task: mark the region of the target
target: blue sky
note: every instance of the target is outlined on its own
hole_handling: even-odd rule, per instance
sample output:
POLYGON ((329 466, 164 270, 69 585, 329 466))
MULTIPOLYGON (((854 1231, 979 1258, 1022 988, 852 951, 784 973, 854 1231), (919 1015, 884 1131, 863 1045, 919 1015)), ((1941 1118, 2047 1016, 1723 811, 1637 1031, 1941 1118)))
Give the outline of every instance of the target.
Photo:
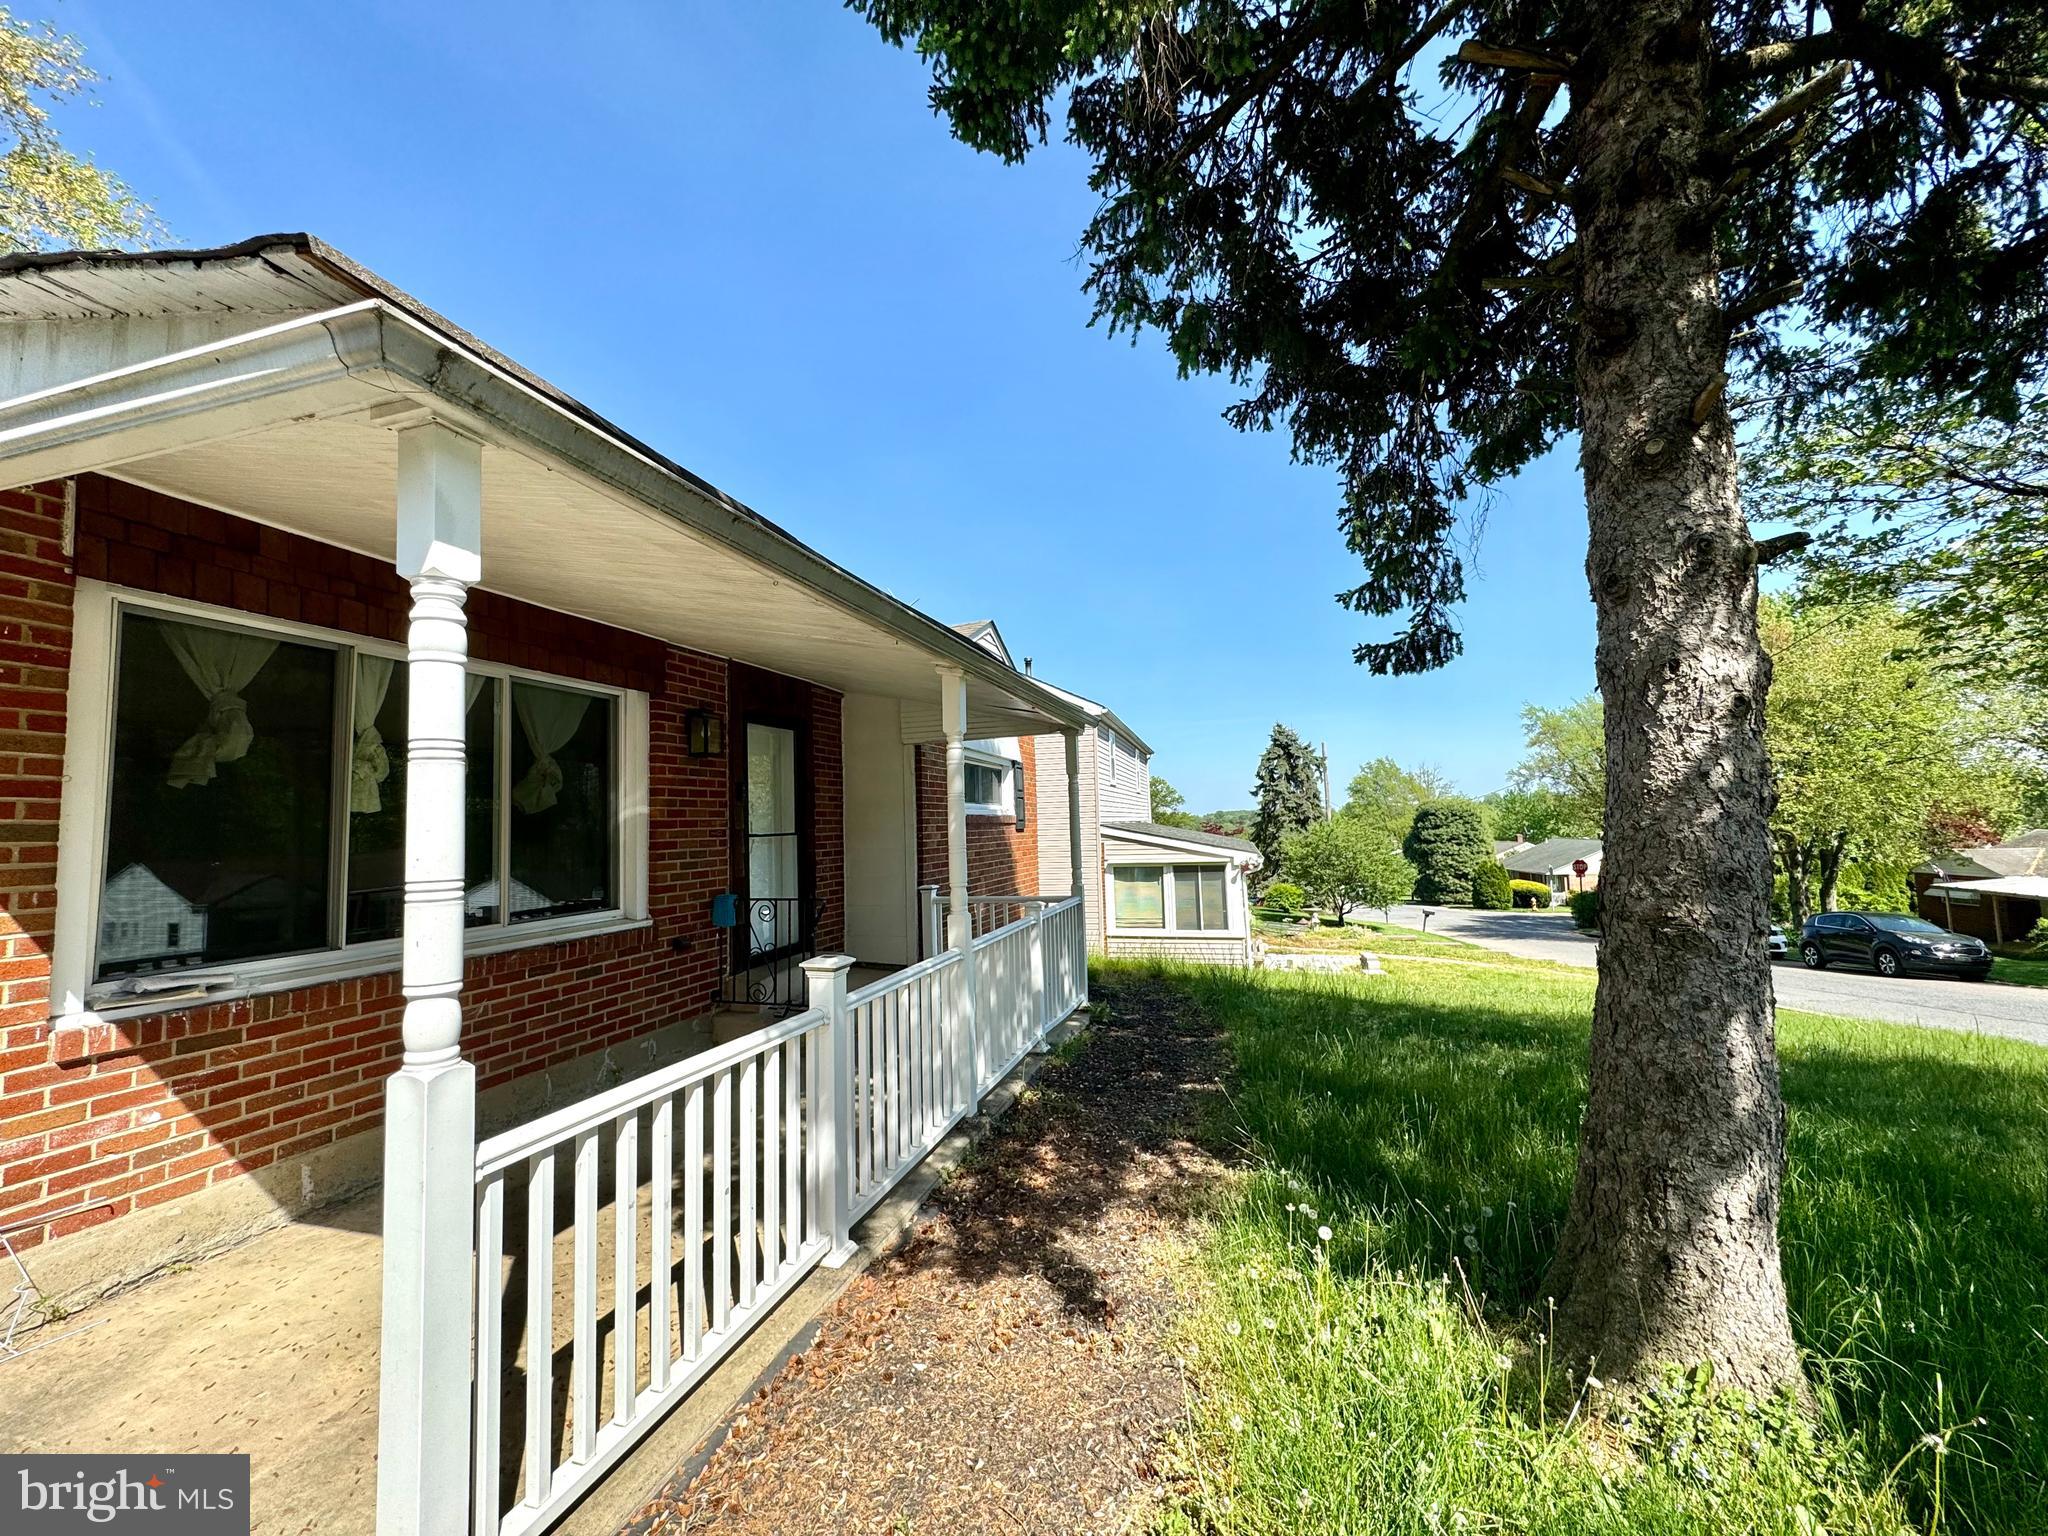
POLYGON ((1438 765, 1474 794, 1496 787, 1519 755, 1522 703, 1561 704, 1591 689, 1593 621, 1583 574, 1585 526, 1571 444, 1502 490, 1488 512, 1458 663, 1426 678, 1375 679, 1349 659, 1366 626, 1331 600, 1357 576, 1336 528, 1333 478, 1290 462, 1285 437, 1238 435, 1218 417, 1232 393, 1220 380, 1181 381, 1157 337, 1128 342, 1088 328, 1076 239, 1092 207, 1081 158, 1057 142, 1020 168, 970 153, 928 112, 925 70, 827 0, 619 0, 578 6, 376 3, 353 7, 55 0, 53 14, 105 76, 96 108, 66 114, 64 131, 153 202, 179 244, 215 244, 277 229, 315 232, 882 587, 947 621, 993 616, 1042 675, 1110 703, 1153 743, 1156 765, 1200 810, 1247 804, 1253 766, 1276 719, 1329 744, 1338 790, 1359 761, 1381 755, 1438 765))

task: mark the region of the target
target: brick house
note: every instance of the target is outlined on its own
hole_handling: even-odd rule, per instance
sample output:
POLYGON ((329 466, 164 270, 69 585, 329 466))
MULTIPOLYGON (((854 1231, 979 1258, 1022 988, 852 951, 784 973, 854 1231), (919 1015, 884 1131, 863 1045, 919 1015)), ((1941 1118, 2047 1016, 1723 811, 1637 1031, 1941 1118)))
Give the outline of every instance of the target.
MULTIPOLYGON (((0 732, 0 1229, 34 1255, 45 1291, 75 1299, 221 1247, 382 1180, 385 1218, 379 1530, 542 1530, 803 1273, 846 1249, 846 1228, 1086 992, 1080 901, 1064 890, 984 933, 956 923, 943 953, 919 958, 917 884, 1038 896, 1036 828, 1018 824, 1041 742, 1073 744, 1083 713, 965 636, 895 601, 315 239, 287 234, 197 253, 15 255, 0 261, 0 732), (493 1276, 519 1243, 504 1204, 527 1199, 533 1284, 558 1227, 576 1238, 571 1437, 558 1465, 544 1435, 519 1445, 494 1406, 520 1348, 493 1276), (621 1353, 597 1362, 594 1257, 600 1200, 622 1275, 670 1277, 605 1328, 621 1353), (1011 802, 970 803, 1002 778, 971 744, 1013 740, 1011 802), (599 1381, 618 1382, 619 1413, 599 1428, 599 1381), (708 1237, 672 1246, 684 1212, 708 1237), (599 1193, 599 1145, 618 1176, 599 1193)), ((545 1349, 521 1369, 535 1418, 553 1411, 545 1349)))
POLYGON ((2027 938, 2048 910, 2048 828, 2022 831, 2002 842, 1952 852, 1914 868, 1909 874, 1915 912, 1948 928, 1996 944, 2027 938))

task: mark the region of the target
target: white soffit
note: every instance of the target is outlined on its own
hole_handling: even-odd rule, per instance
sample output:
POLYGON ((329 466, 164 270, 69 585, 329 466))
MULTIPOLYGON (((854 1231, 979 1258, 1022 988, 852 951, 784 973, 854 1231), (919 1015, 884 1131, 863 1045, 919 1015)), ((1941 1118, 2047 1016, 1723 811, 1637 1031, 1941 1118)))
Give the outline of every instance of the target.
MULTIPOLYGON (((939 686, 934 657, 801 586, 658 513, 605 493, 518 450, 490 445, 484 449, 483 588, 718 656, 734 658, 841 690, 936 704, 939 686)), ((393 555, 396 433, 362 415, 294 422, 243 437, 206 442, 114 466, 112 475, 388 561, 393 555)), ((1021 701, 973 678, 968 688, 975 729, 996 735, 1057 728, 1021 701)))

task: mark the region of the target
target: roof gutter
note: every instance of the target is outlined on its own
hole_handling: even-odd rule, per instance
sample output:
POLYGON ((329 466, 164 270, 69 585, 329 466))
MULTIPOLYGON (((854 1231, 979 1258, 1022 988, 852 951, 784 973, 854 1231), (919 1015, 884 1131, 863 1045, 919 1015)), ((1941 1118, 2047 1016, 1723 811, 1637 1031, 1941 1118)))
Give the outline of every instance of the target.
POLYGON ((391 388, 395 399, 431 397, 496 441, 529 446, 593 482, 744 556, 976 681, 1014 697, 1065 728, 1084 729, 1090 717, 1069 699, 1004 664, 948 626, 896 600, 730 500, 555 402, 477 354, 381 299, 371 298, 0 403, 0 465, 13 483, 59 478, 335 410, 360 408, 363 383, 391 388))

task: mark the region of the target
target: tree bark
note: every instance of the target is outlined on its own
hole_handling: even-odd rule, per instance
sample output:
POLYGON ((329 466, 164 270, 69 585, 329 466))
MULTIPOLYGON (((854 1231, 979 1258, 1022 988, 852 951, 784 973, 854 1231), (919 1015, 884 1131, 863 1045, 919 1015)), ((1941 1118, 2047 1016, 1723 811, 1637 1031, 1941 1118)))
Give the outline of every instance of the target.
POLYGON ((1847 840, 1846 834, 1840 834, 1822 845, 1819 862, 1819 911, 1832 912, 1838 910, 1838 886, 1847 840))
POLYGON ((1691 406, 1725 368, 1727 331, 1714 246, 1713 183, 1701 162, 1708 138, 1704 99, 1711 34, 1705 0, 1602 0, 1586 25, 1592 44, 1570 76, 1580 133, 1574 203, 1580 253, 1581 323, 1576 356, 1589 527, 1588 573, 1598 615, 1597 677, 1605 704, 1607 766, 1602 929, 1589 1084, 1574 1190, 1550 1279, 1559 1360, 1628 1388, 1650 1385, 1657 1364, 1712 1361, 1719 1380, 1760 1393, 1805 1386, 1789 1323, 1777 1236, 1784 1143, 1766 934, 1771 870, 1762 715, 1770 667, 1757 635, 1755 555, 1739 502, 1732 426, 1721 404, 1695 426, 1691 406))

